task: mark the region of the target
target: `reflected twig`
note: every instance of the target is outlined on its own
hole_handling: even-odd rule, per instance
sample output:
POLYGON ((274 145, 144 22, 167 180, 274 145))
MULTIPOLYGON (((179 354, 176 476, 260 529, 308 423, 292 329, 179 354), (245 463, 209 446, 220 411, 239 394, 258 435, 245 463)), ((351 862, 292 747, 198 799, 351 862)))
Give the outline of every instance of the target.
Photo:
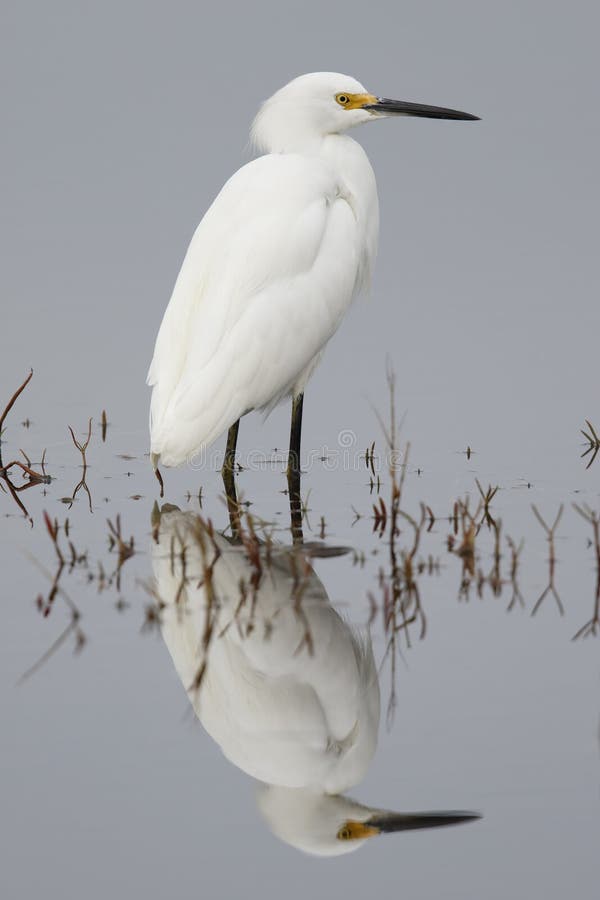
POLYGON ((375 469, 375 457, 374 453, 375 447, 375 442, 374 440, 365 452, 365 463, 369 473, 369 490, 370 494, 374 493, 379 494, 381 487, 381 480, 379 475, 375 469))
POLYGON ((490 572, 484 580, 490 587, 494 596, 500 596, 503 588, 503 582, 501 574, 500 565, 502 556, 501 551, 501 542, 502 522, 494 520, 488 513, 485 513, 488 526, 492 528, 494 532, 493 564, 490 572))
POLYGON ((489 527, 494 527, 495 524, 494 519, 491 515, 489 508, 492 500, 495 496, 499 489, 499 486, 492 487, 490 484, 485 492, 477 477, 475 481, 481 497, 483 506, 483 516, 480 524, 485 524, 489 527))
POLYGON ((39 659, 20 676, 17 683, 19 685, 23 683, 39 670, 49 660, 68 638, 71 633, 75 634, 76 641, 75 648, 75 653, 80 652, 86 641, 85 635, 78 625, 79 617, 79 612, 75 608, 72 612, 71 620, 58 637, 39 659))
POLYGON ((548 560, 549 568, 549 573, 548 584, 533 607, 531 615, 535 616, 548 594, 552 594, 554 598, 561 616, 564 614, 564 609, 554 584, 556 560, 555 549, 555 533, 563 512, 563 504, 561 504, 558 511, 553 524, 550 526, 544 521, 536 506, 532 504, 532 509, 536 518, 546 533, 549 546, 549 556, 548 560))
POLYGON ((596 583, 595 600, 592 618, 573 636, 573 641, 581 637, 594 636, 600 632, 600 514, 590 508, 587 504, 580 506, 577 504, 573 504, 573 508, 592 526, 593 532, 593 542, 596 558, 596 583))
MULTIPOLYGON (((263 568, 261 556, 261 545, 255 531, 253 519, 249 512, 245 512, 245 528, 241 517, 239 521, 239 538, 244 548, 247 559, 250 564, 251 574, 249 579, 250 597, 250 608, 248 621, 245 630, 245 636, 251 634, 254 628, 254 621, 258 592, 263 574, 263 568)), ((246 603, 247 597, 247 592, 245 584, 241 585, 240 602, 234 616, 237 620, 238 614, 246 603)))
MULTIPOLYGON (((35 558, 33 561, 52 583, 46 599, 40 594, 37 598, 36 604, 45 619, 49 616, 56 598, 60 593, 70 612, 70 621, 64 629, 37 661, 23 673, 18 682, 22 683, 40 669, 54 654, 67 639, 72 632, 75 636, 75 653, 79 652, 86 642, 86 638, 80 626, 81 613, 78 608, 64 591, 60 584, 61 577, 66 568, 66 561, 58 540, 59 526, 56 520, 52 521, 45 510, 43 514, 47 531, 53 544, 57 559, 57 568, 53 577, 35 558)), ((71 543, 71 556, 77 560, 77 555, 71 543)))
POLYGON ((120 514, 117 514, 114 525, 108 518, 107 522, 109 530, 109 551, 112 551, 116 547, 118 556, 116 569, 109 581, 110 584, 115 579, 116 588, 120 591, 121 587, 121 570, 125 562, 135 553, 134 544, 134 536, 130 537, 129 541, 125 541, 122 535, 120 514))
POLYGON ((476 574, 476 539, 478 532, 477 519, 481 511, 481 503, 479 503, 474 514, 469 511, 469 497, 464 500, 457 500, 454 505, 451 520, 453 526, 454 534, 448 537, 448 549, 462 560, 462 570, 461 583, 459 589, 459 600, 463 599, 468 601, 471 584, 476 574), (461 541, 457 548, 454 548, 455 538, 459 533, 459 526, 461 533, 461 541))
POLYGON ((87 466, 86 452, 91 438, 92 428, 92 418, 89 418, 87 439, 82 443, 77 440, 71 426, 68 426, 75 447, 80 451, 82 458, 82 466, 83 470, 81 479, 74 489, 69 506, 70 509, 80 489, 83 488, 87 494, 90 514, 93 512, 92 505, 92 497, 86 482, 87 466))
POLYGON ((511 611, 517 603, 523 608, 525 607, 525 602, 522 596, 518 583, 517 575, 518 571, 520 556, 525 545, 522 539, 517 546, 511 537, 507 535, 507 543, 511 552, 510 573, 510 582, 512 586, 512 596, 506 611, 511 611))
POLYGON ((38 598, 38 604, 45 618, 49 615, 56 596, 58 592, 59 582, 65 566, 65 560, 58 541, 58 536, 59 528, 57 520, 52 521, 45 510, 43 515, 47 531, 50 537, 54 547, 58 562, 58 566, 49 591, 48 596, 45 602, 40 602, 41 598, 38 598))
POLYGON ((202 661, 188 690, 196 692, 200 690, 206 671, 208 652, 215 628, 218 605, 213 582, 213 575, 214 567, 222 554, 214 538, 214 530, 211 520, 204 521, 199 517, 195 520, 194 535, 200 549, 202 561, 202 573, 198 586, 204 586, 206 598, 205 616, 202 640, 202 648, 203 654, 202 661))
POLYGON ((406 519, 412 527, 414 532, 413 543, 409 550, 401 549, 401 569, 403 588, 400 608, 403 618, 401 623, 395 627, 397 631, 404 630, 406 635, 407 646, 410 646, 408 626, 419 620, 420 625, 419 640, 425 639, 427 625, 427 621, 421 603, 420 594, 415 575, 419 568, 416 562, 416 554, 419 547, 423 526, 426 518, 426 507, 421 503, 421 517, 418 523, 405 512, 400 511, 400 515, 406 519))

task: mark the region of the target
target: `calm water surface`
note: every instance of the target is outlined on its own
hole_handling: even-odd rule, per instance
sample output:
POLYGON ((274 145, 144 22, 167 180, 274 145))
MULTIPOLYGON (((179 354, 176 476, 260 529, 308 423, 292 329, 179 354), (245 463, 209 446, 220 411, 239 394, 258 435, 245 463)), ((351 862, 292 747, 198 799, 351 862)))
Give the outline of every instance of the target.
MULTIPOLYGON (((281 451, 247 454, 237 483, 244 510, 236 542, 213 459, 197 470, 166 472, 165 512, 158 516, 158 489, 145 454, 145 436, 109 421, 105 442, 97 415, 87 453, 86 485, 70 500, 83 472, 69 433, 33 400, 33 382, 9 417, 2 449, 5 463, 23 447, 37 470, 44 445, 50 482, 19 493, 31 520, 3 493, 0 550, 5 581, 1 687, 4 713, 2 772, 4 873, 12 897, 125 895, 186 896, 195 889, 224 898, 238 891, 240 870, 263 895, 353 895, 372 890, 415 897, 595 896, 597 881, 599 738, 598 681, 598 587, 593 526, 573 506, 598 512, 593 466, 586 472, 576 440, 539 466, 539 482, 492 454, 420 442, 406 451, 403 430, 394 474, 378 419, 367 406, 359 413, 360 431, 343 430, 334 448, 306 448, 302 547, 293 548, 281 451), (247 695, 249 674, 239 667, 240 652, 268 677, 282 678, 282 668, 305 676, 343 721, 344 678, 353 690, 351 637, 356 627, 372 646, 375 674, 368 686, 372 746, 350 773, 322 775, 322 754, 314 753, 314 767, 296 750, 304 729, 302 701, 290 693, 284 723, 280 696, 247 695), (300 851, 327 853, 337 841, 318 830, 326 811, 310 819, 301 796, 279 810, 277 784, 318 784, 324 779, 360 804, 392 810, 474 810, 484 818, 459 827, 381 835, 347 855, 325 860, 300 851), (393 542, 393 479, 404 479, 393 542), (552 542, 531 505, 550 529, 562 507, 552 542), (207 582, 217 605, 207 613, 207 582), (486 509, 482 494, 498 486, 486 509), (346 649, 335 650, 334 633, 346 649)), ((85 414, 75 436, 84 439, 85 414)))

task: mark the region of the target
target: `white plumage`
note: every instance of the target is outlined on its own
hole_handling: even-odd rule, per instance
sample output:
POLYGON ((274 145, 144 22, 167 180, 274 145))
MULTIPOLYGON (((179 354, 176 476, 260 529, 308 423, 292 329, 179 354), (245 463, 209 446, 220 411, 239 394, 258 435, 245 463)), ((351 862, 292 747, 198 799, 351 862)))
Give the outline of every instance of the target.
MULTIPOLYGON (((351 127, 376 118, 396 115, 446 119, 477 119, 458 110, 373 96, 356 79, 333 72, 315 72, 294 79, 264 103, 253 123, 251 135, 255 147, 266 155, 242 167, 227 183, 202 220, 192 240, 159 332, 147 381, 153 387, 150 419, 151 449, 153 464, 178 465, 212 443, 218 436, 251 409, 269 410, 285 396, 302 394, 324 348, 337 329, 354 296, 367 281, 375 259, 379 226, 377 189, 372 168, 362 147, 344 133, 351 127)), ((296 428, 299 442, 300 413, 296 428)))
MULTIPOLYGON (((177 465, 209 445, 244 414, 255 409, 270 410, 281 398, 299 395, 352 300, 367 281, 376 255, 378 235, 378 200, 374 174, 363 148, 344 133, 350 128, 375 118, 397 115, 463 120, 477 117, 455 110, 375 97, 353 78, 336 73, 313 73, 296 78, 265 102, 252 124, 252 143, 265 155, 241 168, 226 184, 206 214, 193 237, 158 334, 147 382, 153 387, 151 406, 151 453, 154 464, 177 465)), ((301 408, 294 426, 299 441, 301 408)))
POLYGON ((342 109, 334 97, 340 92, 367 97, 362 86, 352 78, 331 73, 318 73, 297 79, 266 102, 253 125, 253 140, 267 154, 242 167, 226 184, 199 225, 192 240, 159 331, 147 381, 153 388, 151 407, 151 450, 154 461, 176 466, 212 442, 241 416, 254 409, 270 410, 281 398, 301 393, 323 349, 337 329, 352 299, 367 280, 377 251, 378 207, 375 179, 365 152, 356 142, 340 132, 373 116, 364 109, 342 109))

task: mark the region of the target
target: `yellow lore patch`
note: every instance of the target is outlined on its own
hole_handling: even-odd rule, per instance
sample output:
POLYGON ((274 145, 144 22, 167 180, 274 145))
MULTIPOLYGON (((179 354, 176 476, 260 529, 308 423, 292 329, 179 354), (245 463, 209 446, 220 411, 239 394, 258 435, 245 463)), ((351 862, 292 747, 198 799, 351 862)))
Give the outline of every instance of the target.
POLYGON ((353 110, 363 108, 364 106, 376 103, 377 99, 374 95, 366 93, 346 93, 342 92, 335 95, 336 102, 345 109, 353 110))

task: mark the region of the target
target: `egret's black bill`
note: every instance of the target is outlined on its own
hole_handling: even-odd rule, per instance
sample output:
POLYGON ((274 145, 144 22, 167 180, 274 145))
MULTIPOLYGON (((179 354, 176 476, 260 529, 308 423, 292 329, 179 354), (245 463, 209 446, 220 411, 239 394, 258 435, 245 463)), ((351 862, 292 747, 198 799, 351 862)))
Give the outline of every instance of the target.
POLYGON ((438 119, 473 121, 479 120, 479 117, 468 113, 457 110, 405 101, 399 101, 382 98, 377 98, 377 102, 365 106, 364 108, 371 111, 389 115, 400 115, 438 119))
POLYGON ((442 811, 438 812, 388 813, 377 814, 369 819, 365 824, 371 827, 376 828, 382 833, 389 833, 410 830, 441 827, 461 824, 480 819, 481 815, 475 812, 451 811, 442 811))

